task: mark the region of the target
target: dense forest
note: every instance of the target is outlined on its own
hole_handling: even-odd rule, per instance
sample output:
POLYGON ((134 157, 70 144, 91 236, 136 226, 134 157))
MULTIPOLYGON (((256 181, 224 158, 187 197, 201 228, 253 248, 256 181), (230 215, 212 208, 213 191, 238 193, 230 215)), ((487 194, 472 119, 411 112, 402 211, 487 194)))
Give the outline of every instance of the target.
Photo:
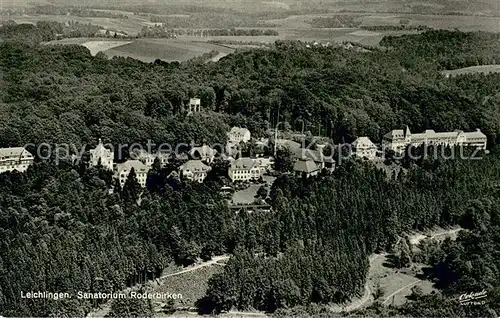
POLYGON ((161 23, 168 28, 214 28, 221 29, 225 28, 248 27, 273 27, 273 25, 262 21, 250 15, 238 12, 232 13, 206 11, 185 16, 181 15, 168 16, 150 15, 150 21, 156 23, 161 23))
POLYGON ((485 33, 463 33, 455 31, 429 31, 419 35, 386 38, 381 42, 389 49, 364 52, 336 47, 307 47, 299 42, 277 42, 272 49, 255 50, 229 55, 217 63, 167 63, 158 61, 149 65, 131 59, 119 58, 107 59, 102 53, 93 58, 87 49, 77 46, 35 46, 28 48, 25 44, 6 42, 0 46, 2 84, 5 89, 0 92, 2 115, 0 130, 10 132, 0 135, 0 145, 59 140, 63 139, 88 143, 100 137, 114 143, 144 142, 149 138, 157 142, 198 141, 204 138, 221 142, 227 116, 248 126, 259 135, 264 129, 275 126, 279 109, 280 121, 288 121, 292 128, 298 130, 303 119, 306 129, 333 138, 335 142, 349 141, 364 135, 378 142, 387 131, 407 125, 415 132, 431 128, 437 131, 472 130, 479 128, 494 141, 500 130, 498 118, 500 75, 478 75, 448 79, 441 74, 441 70, 496 62, 500 48, 498 36, 485 33), (201 97, 204 112, 213 111, 224 114, 214 116, 196 116, 187 121, 177 120, 189 98, 194 96, 201 97), (193 130, 191 122, 213 121, 210 130, 203 124, 193 130))
POLYGON ((277 36, 279 35, 278 31, 270 29, 205 29, 168 29, 162 26, 158 26, 148 27, 143 27, 141 31, 139 32, 138 37, 159 38, 171 38, 175 37, 179 35, 183 35, 203 37, 222 36, 277 36))
POLYGON ((411 31, 424 31, 433 29, 429 27, 424 25, 415 25, 401 24, 399 25, 387 25, 365 26, 361 26, 362 29, 370 31, 404 31, 402 30, 411 31))
POLYGON ((111 18, 128 19, 127 15, 114 12, 106 11, 94 10, 89 8, 85 8, 80 6, 69 6, 61 7, 50 5, 38 5, 32 8, 25 9, 23 13, 30 15, 61 15, 65 16, 68 15, 80 17, 98 17, 111 18))
MULTIPOLYGON (((421 162, 408 162, 408 173, 387 179, 385 172, 370 165, 350 162, 341 166, 333 176, 325 176, 313 181, 283 176, 274 183, 271 195, 275 209, 275 237, 267 237, 268 242, 276 241, 276 249, 264 252, 267 257, 237 251, 222 274, 212 278, 206 298, 200 304, 203 311, 218 312, 234 307, 243 310, 252 308, 272 312, 279 308, 286 308, 313 303, 342 302, 357 294, 362 294, 367 268, 368 255, 379 250, 390 250, 400 233, 428 228, 437 225, 446 226, 459 224, 475 232, 460 237, 456 242, 446 241, 442 249, 429 256, 438 287, 445 288, 443 302, 449 297, 453 299, 457 294, 485 289, 489 290, 489 308, 499 310, 500 274, 497 269, 499 259, 498 240, 499 201, 497 197, 499 186, 497 179, 500 172, 500 153, 496 150, 483 160, 425 160, 421 162)), ((404 309, 403 313, 420 316, 416 305, 404 309)), ((428 316, 436 316, 429 311, 428 316)), ((474 312, 463 309, 465 313, 474 312)))
POLYGON ((76 21, 70 21, 66 23, 41 21, 36 23, 36 25, 28 24, 17 24, 13 21, 6 21, 2 27, 0 27, 0 39, 7 39, 10 41, 21 42, 28 45, 35 45, 42 42, 55 40, 61 37, 66 38, 89 37, 94 37, 99 30, 104 29, 100 26, 90 24, 80 23, 76 21))
POLYGON ((349 15, 335 15, 337 16, 322 17, 314 18, 307 22, 314 28, 357 28, 362 24, 361 20, 361 16, 349 15))
MULTIPOLYGON (((173 167, 154 167, 140 201, 134 173, 122 189, 117 187, 111 196, 107 190, 113 186, 110 173, 97 169, 38 161, 25 173, 0 174, 0 314, 7 316, 82 316, 97 304, 85 300, 39 301, 19 298, 20 292, 32 289, 66 291, 116 290, 158 275, 169 263, 190 264, 197 258, 226 253, 234 254, 222 274, 214 277, 199 307, 202 312, 217 312, 231 308, 254 308, 271 312, 292 306, 345 301, 362 292, 370 253, 390 248, 400 232, 440 225, 461 224, 472 232, 446 244, 429 261, 443 290, 442 302, 423 297, 403 308, 408 315, 419 315, 417 303, 432 311, 448 301, 448 295, 470 288, 489 288, 492 301, 486 309, 498 310, 498 238, 498 177, 500 173, 500 154, 495 146, 485 160, 444 160, 402 163, 409 173, 390 178, 369 164, 351 161, 339 167, 333 175, 302 181, 286 175, 279 177, 271 190, 272 213, 232 214, 218 193, 219 184, 215 175, 202 184, 183 183, 166 178, 173 167)), ((303 119, 306 129, 341 142, 365 135, 378 142, 387 131, 409 125, 412 130, 483 130, 494 144, 500 131, 500 74, 444 77, 440 70, 496 62, 500 47, 497 35, 451 31, 428 31, 419 35, 384 38, 382 49, 372 48, 366 52, 338 47, 309 47, 299 42, 277 42, 272 48, 233 53, 216 63, 169 63, 158 61, 148 64, 132 59, 108 58, 102 53, 93 57, 85 47, 37 45, 44 39, 37 36, 5 37, 5 29, 0 28, 0 146, 21 146, 27 143, 68 143, 93 146, 99 137, 112 144, 144 143, 149 139, 156 143, 223 143, 231 125, 248 127, 257 138, 276 123, 278 115, 297 131, 303 119), (203 112, 186 117, 185 104, 194 96, 201 97, 203 112)), ((38 27, 10 26, 9 32, 35 34, 38 27)))

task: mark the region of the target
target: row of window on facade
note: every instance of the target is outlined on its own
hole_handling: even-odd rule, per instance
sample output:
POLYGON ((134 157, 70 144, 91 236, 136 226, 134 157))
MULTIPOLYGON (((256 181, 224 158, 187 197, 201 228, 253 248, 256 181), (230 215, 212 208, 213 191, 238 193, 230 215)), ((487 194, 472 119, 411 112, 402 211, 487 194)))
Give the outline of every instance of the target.
MULTIPOLYGON (((486 149, 487 137, 478 129, 473 132, 465 132, 457 130, 453 132, 436 132, 428 129, 424 133, 412 134, 408 127, 404 130, 393 130, 384 136, 382 144, 384 148, 399 152, 403 150, 407 145, 434 144, 454 145, 462 144, 486 149)), ((123 163, 114 165, 114 153, 106 148, 100 139, 98 145, 90 151, 90 166, 96 166, 100 164, 106 168, 115 172, 115 176, 123 186, 133 167, 141 186, 145 186, 148 172, 157 158, 164 167, 168 162, 170 154, 160 152, 153 154, 143 151, 134 152, 134 160, 129 160, 123 163)), ((267 171, 271 170, 273 163, 273 158, 242 158, 235 160, 230 157, 226 157, 231 163, 227 174, 231 180, 247 181, 258 179, 267 171)), ((208 164, 212 162, 218 151, 204 145, 192 149, 190 153, 192 157, 196 156, 201 159, 187 161, 178 169, 181 177, 201 182, 205 179, 211 168, 208 164)), ((294 169, 297 174, 310 176, 315 175, 323 169, 333 171, 335 164, 333 160, 325 158, 322 153, 322 147, 315 151, 307 150, 299 148, 299 154, 294 154, 294 169)), ((16 170, 21 172, 25 171, 35 158, 25 149, 21 147, 0 149, 0 172, 16 170)), ((352 143, 353 152, 356 156, 369 159, 375 159, 379 151, 377 146, 367 137, 360 137, 352 143)), ((252 138, 249 129, 234 126, 228 133, 228 142, 236 144, 247 142, 252 138)))
MULTIPOLYGON (((104 147, 101 138, 99 142, 96 148, 90 150, 90 165, 93 166, 101 165, 106 168, 115 172, 114 177, 118 179, 121 185, 124 185, 132 168, 134 169, 139 184, 143 187, 145 187, 148 173, 157 158, 161 166, 165 166, 168 162, 169 158, 172 154, 159 152, 153 154, 143 150, 137 150, 132 153, 133 160, 129 160, 123 163, 114 165, 114 153, 110 150, 104 147)), ((179 168, 180 176, 193 181, 203 182, 211 168, 208 164, 212 162, 217 154, 217 151, 206 145, 199 147, 195 147, 189 152, 190 156, 198 159, 188 161, 179 168)), ((228 134, 228 140, 235 142, 245 142, 250 140, 250 132, 246 128, 233 127, 228 134)))
POLYGON ((22 172, 26 171, 31 164, 33 163, 34 159, 33 155, 24 148, 22 147, 15 147, 11 148, 0 148, 0 172, 4 172, 18 170, 16 171, 22 172))
MULTIPOLYGON (((454 146, 459 145, 475 147, 482 149, 486 149, 487 143, 487 136, 478 129, 472 132, 464 132, 460 130, 456 130, 452 132, 436 132, 433 130, 427 130, 422 133, 412 134, 407 126, 406 129, 394 130, 383 136, 382 145, 383 150, 391 150, 397 153, 402 152, 408 146, 418 146, 423 144, 432 145, 441 145, 454 146)), ((352 143, 353 152, 356 156, 371 159, 375 159, 379 148, 367 137, 360 137, 352 143)))

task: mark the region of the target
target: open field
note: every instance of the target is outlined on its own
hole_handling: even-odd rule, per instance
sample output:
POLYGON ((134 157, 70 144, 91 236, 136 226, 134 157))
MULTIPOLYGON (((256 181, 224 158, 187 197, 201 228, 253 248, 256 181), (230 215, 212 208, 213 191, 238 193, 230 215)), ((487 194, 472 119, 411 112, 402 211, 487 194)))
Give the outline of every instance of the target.
POLYGON ((443 74, 448 77, 453 77, 453 76, 469 74, 481 73, 485 74, 494 73, 499 73, 500 71, 500 65, 483 65, 481 66, 476 66, 464 68, 453 70, 448 70, 442 71, 443 74))
POLYGON ((389 35, 411 34, 417 32, 411 31, 389 31, 371 32, 357 28, 309 28, 297 29, 277 28, 276 30, 279 32, 280 36, 231 36, 207 37, 199 38, 184 36, 179 37, 179 39, 196 39, 196 41, 211 41, 209 40, 224 41, 256 42, 265 43, 273 43, 277 40, 289 40, 312 41, 319 41, 323 43, 331 42, 330 43, 350 41, 367 45, 376 46, 384 36, 389 35))
POLYGON ((90 53, 94 56, 99 52, 103 51, 103 52, 113 48, 132 43, 132 41, 116 40, 112 39, 100 38, 68 38, 66 39, 56 40, 45 43, 45 45, 69 45, 74 44, 81 45, 89 49, 90 53))
POLYGON ((409 25, 426 25, 433 28, 442 29, 453 29, 457 28, 464 31, 474 31, 479 30, 493 32, 500 32, 500 17, 468 16, 436 15, 429 15, 406 13, 339 13, 335 14, 323 14, 301 15, 295 15, 282 19, 265 21, 272 24, 278 25, 278 28, 282 28, 291 30, 296 29, 311 29, 311 25, 307 22, 314 18, 341 15, 353 15, 357 17, 356 20, 367 26, 390 25, 399 25, 401 20, 410 20, 409 25))
POLYGON ((118 56, 135 58, 145 62, 152 62, 158 59, 170 62, 173 61, 185 61, 192 58, 197 57, 214 50, 220 53, 211 60, 216 61, 230 53, 234 52, 235 49, 227 46, 208 43, 205 41, 195 41, 193 37, 190 39, 150 39, 120 40, 101 38, 71 38, 46 42, 45 45, 64 45, 77 44, 87 47, 93 56, 100 51, 104 52, 107 56, 111 57, 118 56))
POLYGON ((116 56, 131 57, 146 62, 152 62, 158 59, 170 62, 173 61, 185 61, 195 57, 197 57, 214 50, 226 54, 231 53, 235 50, 227 47, 209 43, 178 39, 138 39, 130 43, 104 51, 110 57, 116 56))
MULTIPOLYGON (((365 4, 358 2, 350 3, 346 2, 331 4, 334 10, 354 10, 362 13, 348 13, 342 12, 318 14, 293 15, 280 19, 262 21, 277 26, 273 29, 279 32, 279 36, 222 36, 206 37, 180 36, 176 39, 138 39, 128 43, 104 43, 100 38, 98 43, 93 39, 88 39, 89 43, 82 42, 74 43, 84 45, 94 54, 98 51, 103 51, 110 57, 118 56, 129 57, 149 62, 159 59, 166 61, 184 61, 215 50, 221 54, 211 60, 216 61, 228 54, 234 52, 234 47, 209 43, 202 43, 212 40, 224 41, 273 43, 277 40, 288 40, 317 41, 321 43, 354 42, 376 47, 382 38, 389 35, 398 36, 404 34, 414 34, 418 31, 383 31, 371 32, 358 28, 313 28, 308 22, 315 18, 322 17, 331 17, 337 15, 347 15, 352 16, 364 26, 399 26, 402 20, 408 20, 408 25, 413 26, 423 25, 438 29, 459 29, 465 31, 484 30, 482 31, 500 32, 500 17, 431 15, 417 14, 410 13, 410 8, 397 1, 369 1, 365 4)), ((101 9, 100 11, 126 15, 128 19, 121 18, 81 17, 57 15, 15 16, 2 18, 12 19, 18 23, 35 23, 39 21, 56 21, 61 22, 76 21, 80 23, 89 23, 100 26, 108 30, 121 31, 133 36, 137 35, 144 26, 155 24, 150 22, 148 16, 134 14, 126 11, 101 9)), ((293 3, 285 1, 266 1, 259 4, 266 7, 275 7, 279 10, 296 9, 293 3)), ((484 72, 484 70, 471 68, 452 72, 484 72)), ((188 17, 188 15, 175 14, 176 17, 188 17)), ((425 6, 436 6, 430 2, 425 6)), ((71 42, 57 41, 62 44, 71 42)))
POLYGON ((183 307, 194 307, 197 300, 204 296, 208 287, 208 280, 215 274, 223 272, 223 266, 217 265, 212 265, 193 271, 179 275, 166 278, 162 280, 162 284, 154 288, 154 292, 177 293, 182 294, 182 299, 176 300, 176 306, 183 307))
POLYGON ((89 49, 92 55, 94 56, 99 52, 104 51, 104 52, 110 49, 118 47, 132 43, 131 41, 89 41, 82 44, 80 45, 84 46, 89 49))
POLYGON ((237 191, 233 194, 232 201, 233 203, 238 204, 249 204, 254 202, 255 200, 255 194, 256 196, 258 189, 262 186, 260 185, 256 185, 254 184, 249 186, 248 188, 243 190, 237 191))
MULTIPOLYGON (((424 295, 438 291, 433 286, 433 282, 425 280, 414 277, 421 273, 421 269, 425 266, 421 264, 413 264, 410 269, 398 270, 386 267, 381 267, 382 270, 378 273, 379 276, 374 281, 376 285, 382 292, 382 296, 375 301, 381 301, 383 305, 387 305, 400 306, 404 304, 408 301, 407 296, 411 295, 411 288, 417 285, 420 286, 424 295)), ((382 258, 376 261, 384 262, 387 258, 382 258)))

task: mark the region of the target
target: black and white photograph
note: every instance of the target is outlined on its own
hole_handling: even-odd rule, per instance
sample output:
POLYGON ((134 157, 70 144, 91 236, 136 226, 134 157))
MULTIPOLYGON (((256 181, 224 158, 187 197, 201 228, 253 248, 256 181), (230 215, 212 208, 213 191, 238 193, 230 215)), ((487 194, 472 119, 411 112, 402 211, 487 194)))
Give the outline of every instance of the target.
POLYGON ((500 0, 0 0, 0 318, 28 317, 77 318, 213 318, 470 317, 500 318, 500 0))

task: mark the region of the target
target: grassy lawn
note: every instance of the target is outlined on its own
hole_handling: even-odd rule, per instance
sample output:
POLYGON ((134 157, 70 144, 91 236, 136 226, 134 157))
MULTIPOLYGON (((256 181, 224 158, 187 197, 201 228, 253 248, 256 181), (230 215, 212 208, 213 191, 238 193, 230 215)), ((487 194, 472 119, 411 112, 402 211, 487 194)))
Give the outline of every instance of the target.
MULTIPOLYGON (((261 186, 266 184, 253 184, 248 188, 243 190, 237 191, 234 193, 232 199, 234 204, 248 204, 253 203, 258 190, 261 186)), ((269 189, 276 178, 277 177, 267 176, 263 176, 263 178, 266 182, 267 185, 269 189)))
POLYGON ((191 40, 177 39, 138 39, 129 44, 113 48, 106 51, 106 54, 111 57, 116 56, 121 56, 134 58, 146 62, 152 62, 158 59, 166 61, 184 61, 208 53, 213 50, 223 53, 230 53, 234 51, 233 49, 209 43, 197 42, 191 40))
POLYGON ((232 199, 234 204, 246 204, 253 203, 255 199, 255 195, 256 195, 258 190, 261 186, 260 184, 258 185, 252 185, 248 188, 244 190, 236 191, 233 195, 232 199))
POLYGON ((381 256, 376 259, 370 269, 369 280, 371 288, 374 293, 379 287, 382 295, 374 301, 382 303, 387 306, 389 305, 400 306, 407 302, 408 300, 407 296, 411 295, 413 286, 417 285, 421 287, 424 294, 429 294, 433 291, 436 291, 431 281, 423 280, 416 278, 416 277, 421 271, 423 264, 414 263, 410 268, 400 270, 386 266, 387 258, 386 256, 381 256))
POLYGON ((194 307, 196 301, 205 295, 206 290, 208 287, 208 280, 214 275, 223 271, 223 266, 217 265, 213 265, 175 276, 164 278, 161 285, 155 287, 153 292, 176 293, 182 294, 182 299, 175 300, 175 307, 194 307))

